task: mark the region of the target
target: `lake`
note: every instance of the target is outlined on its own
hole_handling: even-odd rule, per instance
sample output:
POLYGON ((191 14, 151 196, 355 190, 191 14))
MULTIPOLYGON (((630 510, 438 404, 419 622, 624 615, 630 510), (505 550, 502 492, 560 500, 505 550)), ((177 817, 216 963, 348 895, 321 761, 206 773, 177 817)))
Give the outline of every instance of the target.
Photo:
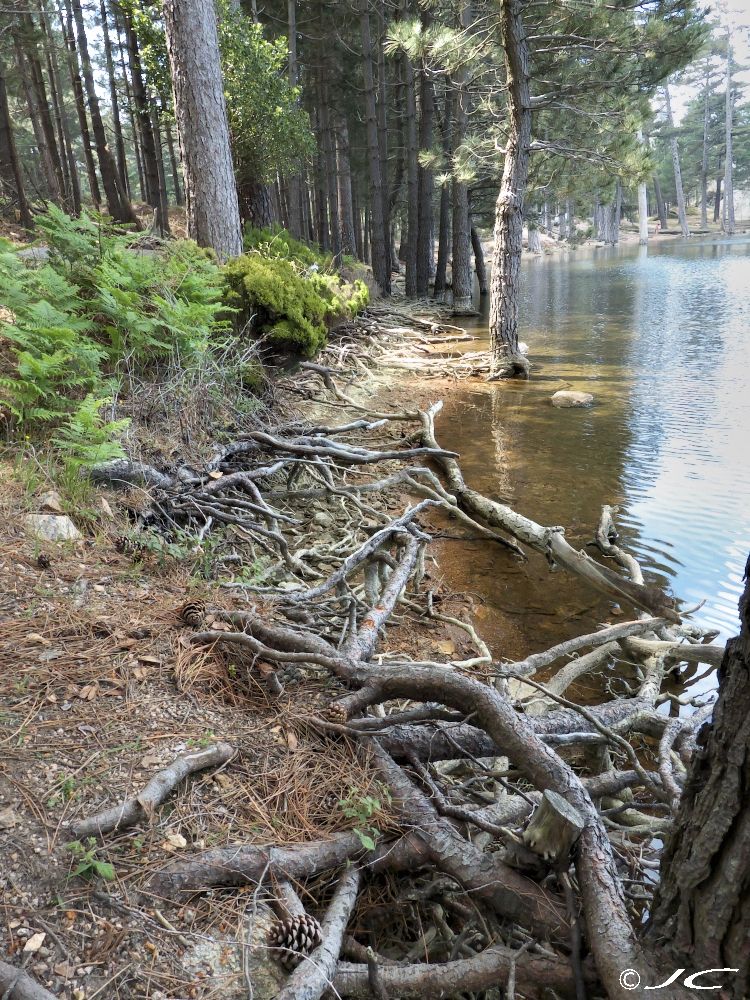
MULTIPOLYGON (((737 606, 750 536, 750 239, 653 242, 647 247, 590 248, 523 261, 522 336, 534 366, 530 380, 496 384, 460 382, 446 397, 446 408, 437 425, 440 444, 458 451, 467 482, 545 525, 565 525, 568 540, 580 548, 590 542, 603 504, 617 504, 622 543, 639 559, 649 582, 659 582, 690 605, 707 601, 694 620, 720 631, 720 642, 738 631, 737 606), (590 409, 555 409, 549 401, 553 393, 563 387, 593 392, 596 401, 590 409)), ((442 542, 439 561, 448 585, 477 595, 480 625, 495 654, 516 658, 621 615, 622 611, 561 572, 552 572, 540 556, 524 567, 486 543, 442 542)), ((467 326, 479 337, 487 337, 486 316, 467 326)))

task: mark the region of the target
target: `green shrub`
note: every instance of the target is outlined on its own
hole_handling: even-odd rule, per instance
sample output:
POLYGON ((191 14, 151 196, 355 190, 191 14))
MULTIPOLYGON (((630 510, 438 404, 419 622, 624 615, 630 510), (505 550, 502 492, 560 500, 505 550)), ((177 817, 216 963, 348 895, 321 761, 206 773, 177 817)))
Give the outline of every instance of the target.
POLYGON ((267 338, 272 346, 310 356, 322 347, 326 340, 328 329, 337 320, 354 316, 366 306, 369 300, 369 291, 363 280, 347 281, 333 269, 330 255, 321 254, 297 240, 284 230, 246 229, 245 244, 251 251, 225 265, 224 272, 227 288, 225 302, 237 312, 240 325, 250 323, 267 338))

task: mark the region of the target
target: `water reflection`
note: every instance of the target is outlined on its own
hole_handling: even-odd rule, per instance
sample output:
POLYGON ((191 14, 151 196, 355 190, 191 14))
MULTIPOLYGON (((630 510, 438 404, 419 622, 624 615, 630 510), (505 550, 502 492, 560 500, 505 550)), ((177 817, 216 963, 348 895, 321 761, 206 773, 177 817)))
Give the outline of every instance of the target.
MULTIPOLYGON (((699 620, 720 629, 723 639, 735 633, 742 572, 750 543, 750 465, 744 460, 750 428, 750 241, 672 242, 652 247, 586 251, 527 261, 523 273, 523 339, 529 343, 536 371, 529 383, 461 386, 449 398, 439 427, 441 443, 460 452, 468 482, 507 501, 543 524, 565 524, 570 541, 582 547, 590 540, 602 503, 619 503, 621 533, 651 579, 668 586, 687 602, 707 601, 699 620), (560 387, 593 391, 597 404, 589 410, 555 410, 548 399, 560 387)), ((551 573, 541 558, 521 570, 504 554, 482 545, 446 545, 440 559, 452 586, 480 594, 486 603, 484 628, 499 655, 521 656, 605 619, 613 620, 611 606, 568 577, 551 573)), ((486 331, 486 318, 477 321, 477 330, 486 331)))

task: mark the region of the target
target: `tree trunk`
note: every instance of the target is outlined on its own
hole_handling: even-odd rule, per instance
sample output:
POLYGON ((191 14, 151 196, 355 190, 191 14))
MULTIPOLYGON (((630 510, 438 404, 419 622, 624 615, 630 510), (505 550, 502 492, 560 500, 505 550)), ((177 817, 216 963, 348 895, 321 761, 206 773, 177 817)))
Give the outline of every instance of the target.
MULTIPOLYGON (((388 142, 387 113, 388 109, 387 94, 387 72, 384 45, 386 34, 384 0, 377 0, 376 5, 378 29, 376 50, 377 76, 377 101, 376 105, 377 119, 378 145, 382 186, 384 229, 386 236, 386 247, 387 263, 390 273, 399 272, 399 266, 392 253, 391 206, 395 201, 400 186, 403 169, 403 156, 401 156, 400 165, 392 186, 393 195, 389 198, 388 142)), ((399 149, 403 152, 403 143, 399 149)))
POLYGON ((351 190, 354 240, 355 252, 358 259, 364 262, 363 228, 362 225, 362 219, 356 187, 352 184, 351 190))
POLYGON ((160 101, 162 116, 164 122, 167 147, 170 163, 170 169, 175 200, 175 204, 179 206, 184 205, 184 200, 181 187, 180 176, 180 168, 176 154, 173 134, 168 111, 168 107, 166 99, 164 95, 160 95, 160 101))
POLYGON ((654 174, 653 179, 656 202, 660 228, 663 232, 668 226, 665 202, 664 201, 658 176, 654 174))
POLYGON ((335 132, 336 160, 338 185, 339 221, 341 250, 343 254, 359 256, 360 248, 355 232, 355 218, 351 171, 348 127, 346 117, 339 112, 335 118, 335 132))
POLYGON ((449 181, 443 181, 441 188, 439 218, 438 249, 436 269, 434 279, 434 298, 440 302, 445 301, 447 286, 447 267, 451 243, 451 190, 449 181))
POLYGON ((168 200, 163 157, 163 148, 156 107, 152 103, 150 119, 157 155, 156 159, 158 187, 158 203, 154 229, 162 236, 169 234, 168 200))
POLYGON ((146 198, 149 205, 155 209, 154 230, 164 235, 169 232, 169 225, 161 193, 160 172, 158 160, 160 156, 153 127, 151 102, 148 95, 144 79, 137 36, 131 16, 125 13, 125 31, 129 57, 133 98, 138 124, 146 198))
MULTIPOLYGON (((447 285, 447 266, 450 253, 451 239, 451 190, 449 181, 445 179, 441 185, 438 230, 438 248, 436 268, 434 278, 434 298, 440 302, 445 301, 447 285)), ((443 119, 441 128, 443 148, 446 160, 450 159, 452 144, 451 134, 452 130, 454 94, 453 89, 448 86, 445 90, 445 99, 443 119)))
POLYGON ((705 230, 708 224, 707 208, 708 194, 709 133, 710 127, 710 57, 707 56, 705 62, 704 93, 704 111, 701 170, 700 178, 701 200, 701 228, 705 230))
POLYGON ((616 182, 615 197, 613 216, 613 222, 612 241, 613 245, 617 245, 619 241, 622 207, 622 184, 619 177, 616 182))
POLYGON ((379 136, 374 75, 374 64, 369 12, 369 0, 358 0, 362 41, 363 74, 364 78, 368 161, 371 197, 370 227, 372 267, 374 277, 382 295, 389 296, 391 292, 391 277, 389 255, 389 244, 390 236, 387 221, 386 199, 379 144, 379 136))
POLYGON ((137 225, 138 219, 126 197, 120 184, 114 159, 108 147, 89 55, 88 46, 80 0, 72 0, 72 9, 77 35, 83 79, 91 120, 95 146, 106 199, 108 212, 115 221, 137 225))
POLYGON ((722 219, 722 229, 731 236, 735 231, 735 213, 733 187, 733 124, 732 53, 731 38, 728 30, 727 35, 725 112, 725 163, 724 186, 724 205, 722 219))
POLYGON ((322 71, 319 77, 320 119, 324 172, 328 203, 330 228, 331 248, 336 264, 340 263, 341 247, 340 216, 338 198, 339 185, 336 158, 336 143, 329 112, 330 102, 330 94, 325 81, 328 77, 327 61, 324 57, 321 63, 322 71))
POLYGON ((487 295, 489 291, 488 286, 486 268, 482 243, 476 228, 472 225, 470 229, 470 235, 475 264, 475 271, 481 296, 487 295))
POLYGON ((528 230, 528 238, 527 243, 529 252, 536 254, 542 254, 542 249, 539 229, 535 226, 529 225, 528 230))
POLYGON ((20 15, 20 24, 15 25, 12 32, 18 68, 22 80, 36 140, 40 150, 46 183, 50 198, 59 205, 63 204, 64 184, 61 162, 42 72, 38 57, 35 39, 36 30, 29 14, 20 15))
MULTIPOLYGON (((416 295, 427 297, 433 262, 433 208, 434 178, 432 169, 418 164, 418 222, 416 260, 416 295)), ((435 109, 435 96, 434 85, 424 58, 420 67, 420 102, 419 147, 423 152, 432 149, 435 109)), ((430 27, 432 20, 431 12, 422 10, 421 15, 422 27, 423 31, 430 27)))
POLYGON ((95 208, 100 209, 101 197, 98 181, 88 125, 74 29, 72 11, 69 0, 65 0, 65 15, 62 7, 58 1, 58 11, 62 32, 65 39, 67 51, 67 59, 78 120, 87 171, 90 196, 95 208))
POLYGON ((8 103, 4 66, 0 61, 0 194, 4 197, 9 197, 17 203, 20 224, 27 229, 33 228, 33 219, 26 196, 15 141, 8 103))
POLYGON ((713 221, 715 223, 719 222, 721 215, 722 189, 722 178, 717 176, 716 181, 714 203, 713 221))
MULTIPOLYGON (((404 78, 406 126, 407 201, 407 215, 405 257, 405 294, 409 297, 415 297, 418 293, 417 266, 419 211, 419 178, 418 155, 419 151, 416 102, 415 74, 413 65, 407 54, 402 53, 402 70, 404 78)), ((408 14, 408 8, 403 13, 408 14)))
POLYGON ((529 76, 530 70, 529 50, 521 14, 521 0, 502 0, 500 12, 500 28, 506 68, 508 98, 509 126, 501 188, 497 199, 490 301, 490 331, 492 362, 491 375, 493 379, 528 373, 528 362, 518 351, 519 291, 523 232, 523 205, 528 173, 529 152, 531 139, 531 114, 529 76))
POLYGON ((678 141, 674 130, 675 128, 668 85, 664 85, 664 93, 668 125, 671 133, 670 144, 673 163, 678 211, 678 219, 683 237, 688 237, 690 233, 687 218, 681 172, 678 141))
POLYGON ((242 253, 242 238, 237 191, 235 183, 223 86, 215 11, 213 5, 196 0, 164 0, 164 16, 174 95, 174 105, 184 174, 189 236, 203 246, 213 248, 221 260, 242 253))
MULTIPOLYGON (((646 181, 641 181, 638 185, 638 208, 639 230, 639 245, 647 245, 649 236, 648 215, 648 195, 646 181)), ((639 143, 642 147, 646 145, 642 129, 639 129, 637 135, 639 143)))
POLYGON ((698 735, 699 751, 694 754, 673 829, 662 856, 660 881, 652 909, 649 936, 654 944, 661 945, 675 962, 693 970, 713 969, 719 972, 700 981, 702 989, 718 982, 726 987, 720 996, 740 1000, 750 995, 750 784, 750 579, 750 562, 748 558, 745 590, 740 603, 741 635, 729 641, 719 672, 719 694, 711 723, 707 723, 698 735))
POLYGON ((119 101, 116 84, 111 42, 109 32, 108 17, 105 0, 100 0, 100 9, 105 56, 108 78, 117 164, 120 181, 123 190, 129 197, 129 188, 128 173, 125 147, 120 118, 119 101))
MULTIPOLYGON (((455 106, 452 133, 452 282, 454 316, 469 314, 473 311, 472 296, 472 281, 470 265, 471 247, 468 187, 461 164, 462 152, 468 125, 469 97, 466 85, 468 71, 462 66, 453 76, 455 91, 455 106)), ((470 3, 465 1, 461 4, 459 28, 464 32, 469 28, 472 19, 470 3)))
MULTIPOLYGON (((302 179, 301 174, 297 171, 288 178, 288 218, 289 229, 293 236, 300 239, 303 235, 302 179)), ((298 87, 297 33, 297 23, 296 0, 287 0, 288 78, 291 87, 298 87)))
POLYGON ((81 200, 80 185, 76 160, 72 144, 69 119, 64 101, 64 96, 59 71, 57 54, 55 51, 54 38, 51 28, 50 17, 43 0, 39 0, 40 19, 45 40, 46 63, 55 116, 65 184, 65 197, 67 209, 77 216, 81 209, 81 200))

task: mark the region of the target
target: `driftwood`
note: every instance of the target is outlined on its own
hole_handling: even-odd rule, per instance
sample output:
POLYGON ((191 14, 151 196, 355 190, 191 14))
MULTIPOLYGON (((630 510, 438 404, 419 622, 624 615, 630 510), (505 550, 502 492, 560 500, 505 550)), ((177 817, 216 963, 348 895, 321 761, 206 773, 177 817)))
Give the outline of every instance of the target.
POLYGON ((114 830, 127 828, 143 821, 150 822, 155 811, 181 781, 191 774, 204 769, 228 762, 236 752, 230 744, 220 743, 201 750, 185 754, 175 760, 171 765, 154 776, 137 796, 74 824, 71 831, 79 838, 102 834, 114 830))

